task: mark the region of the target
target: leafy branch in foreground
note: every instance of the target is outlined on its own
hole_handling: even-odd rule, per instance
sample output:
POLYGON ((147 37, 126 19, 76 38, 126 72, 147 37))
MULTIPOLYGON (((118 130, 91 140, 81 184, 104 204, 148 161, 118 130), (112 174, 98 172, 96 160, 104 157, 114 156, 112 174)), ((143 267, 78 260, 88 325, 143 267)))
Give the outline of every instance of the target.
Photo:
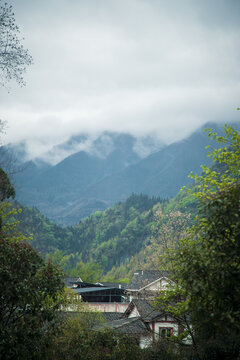
POLYGON ((181 320, 184 316, 191 320, 191 327, 185 328, 192 337, 194 359, 238 359, 240 354, 240 312, 239 308, 240 298, 239 284, 240 280, 240 166, 240 134, 228 126, 224 126, 225 136, 220 136, 210 131, 209 136, 225 146, 215 150, 208 155, 213 159, 214 164, 212 168, 203 168, 204 172, 202 176, 191 175, 195 180, 196 193, 191 193, 200 200, 199 215, 196 220, 196 224, 191 228, 187 237, 179 242, 179 247, 168 252, 168 257, 172 264, 173 278, 176 285, 171 290, 160 295, 158 303, 165 307, 181 320))
POLYGON ((26 70, 26 66, 33 64, 33 60, 27 49, 24 48, 20 41, 18 36, 20 32, 18 26, 15 21, 13 10, 11 5, 9 6, 5 1, 4 5, 0 6, 0 85, 4 86, 5 83, 14 80, 21 86, 26 85, 23 79, 23 75, 26 70))
POLYGON ((215 132, 210 129, 206 129, 208 136, 219 144, 223 144, 224 146, 209 153, 208 157, 212 158, 214 165, 211 169, 202 165, 203 173, 201 176, 191 173, 190 176, 195 181, 196 187, 188 190, 199 199, 211 199, 212 195, 220 191, 224 190, 226 186, 230 186, 239 182, 240 172, 240 133, 232 128, 232 126, 224 125, 224 130, 225 136, 220 136, 215 132))

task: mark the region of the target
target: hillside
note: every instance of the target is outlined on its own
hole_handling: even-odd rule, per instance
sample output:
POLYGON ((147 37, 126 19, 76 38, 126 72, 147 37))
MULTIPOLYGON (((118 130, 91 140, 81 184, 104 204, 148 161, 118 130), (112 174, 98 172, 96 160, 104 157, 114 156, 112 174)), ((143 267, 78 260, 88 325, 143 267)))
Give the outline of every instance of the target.
MULTIPOLYGON (((66 143, 54 148, 50 153, 44 155, 44 159, 52 159, 60 154, 75 151, 75 153, 71 154, 56 164, 48 164, 42 160, 36 159, 27 163, 22 165, 24 171, 14 174, 14 181, 17 193, 17 200, 26 205, 40 208, 41 212, 59 224, 68 225, 76 224, 80 219, 85 217, 98 210, 104 210, 115 203, 115 199, 106 199, 100 196, 90 196, 86 193, 86 189, 111 174, 116 173, 137 162, 144 156, 163 145, 147 137, 139 140, 128 134, 103 133, 89 145, 90 139, 86 137, 79 136, 71 139, 66 143), (79 147, 83 150, 76 151, 79 147)), ((17 150, 16 155, 24 153, 22 149, 17 150)))
MULTIPOLYGON (((176 197, 169 200, 158 197, 150 197, 145 194, 133 194, 124 201, 118 203, 102 212, 98 211, 80 221, 77 225, 65 227, 57 225, 48 219, 35 208, 23 207, 23 211, 18 216, 21 229, 26 235, 33 233, 32 245, 44 256, 62 267, 66 274, 78 277, 80 273, 85 275, 88 279, 91 273, 91 279, 104 275, 106 279, 112 279, 127 278, 135 268, 152 268, 159 267, 159 260, 166 247, 175 246, 179 239, 185 236, 186 228, 192 225, 197 211, 197 201, 186 190, 178 193, 176 197)), ((226 172, 225 165, 216 163, 213 168, 218 172, 226 172)))
MULTIPOLYGON (((44 155, 44 160, 48 159, 54 163, 47 163, 40 158, 23 165, 24 171, 14 174, 14 181, 17 193, 17 200, 25 205, 37 207, 42 213, 55 222, 62 225, 73 225, 96 211, 102 211, 120 201, 126 199, 133 193, 143 193, 152 196, 167 198, 174 197, 182 186, 189 183, 188 174, 192 171, 199 174, 201 170, 200 165, 204 164, 208 165, 209 161, 205 147, 211 141, 204 132, 200 129, 184 140, 164 147, 153 138, 138 139, 128 134, 104 133, 91 142, 88 136, 80 136, 70 139, 67 143, 58 145, 48 153, 44 155), (71 154, 55 164, 56 159, 64 154, 71 154)), ((20 147, 19 152, 23 158, 24 149, 20 147)), ((221 132, 219 128, 215 123, 214 128, 221 132)))
MULTIPOLYGON (((182 197, 186 200, 183 205, 177 200, 168 201, 157 198, 150 198, 146 195, 138 195, 132 194, 126 201, 121 202, 110 208, 102 212, 97 212, 81 221, 75 226, 63 227, 55 224, 44 216, 35 208, 22 207, 22 211, 17 218, 20 222, 20 230, 27 235, 34 233, 34 237, 31 243, 41 254, 44 257, 49 258, 56 263, 62 266, 67 275, 78 276, 80 270, 84 272, 84 267, 89 266, 92 270, 96 268, 99 276, 99 272, 112 278, 122 278, 127 276, 133 271, 134 267, 150 267, 154 266, 154 258, 157 254, 155 247, 160 249, 163 242, 161 235, 161 227, 169 223, 169 212, 174 215, 174 220, 180 217, 188 220, 184 223, 184 227, 191 223, 191 219, 186 217, 184 213, 188 212, 186 205, 187 203, 191 204, 186 194, 182 197)), ((185 229, 178 229, 178 234, 185 229)), ((176 236, 175 232, 171 237, 176 236)), ((21 207, 17 203, 16 207, 21 207)))
MULTIPOLYGON (((34 233, 32 245, 45 257, 60 265, 68 275, 77 276, 81 273, 96 275, 102 274, 110 279, 123 278, 130 275, 134 268, 153 268, 159 265, 159 258, 166 247, 177 242, 180 236, 184 236, 186 228, 192 224, 197 210, 197 202, 185 190, 170 199, 166 199, 159 197, 133 193, 127 199, 117 203, 103 211, 95 211, 89 216, 81 220, 75 225, 63 227, 51 221, 36 208, 23 207, 22 211, 18 216, 21 230, 27 235, 34 233)), ((161 151, 151 155, 135 164, 127 167, 121 173, 131 171, 144 165, 141 169, 143 176, 139 176, 137 184, 144 180, 145 190, 150 182, 146 180, 151 178, 151 171, 160 161, 159 156, 161 152, 163 158, 172 155, 172 161, 167 162, 157 170, 168 175, 170 188, 175 181, 182 166, 185 170, 190 162, 195 173, 197 166, 194 162, 195 157, 200 156, 206 151, 198 152, 199 144, 203 142, 202 133, 195 133, 188 140, 168 146, 161 151), (186 152, 187 147, 192 149, 190 153, 186 152), (172 177, 168 173, 172 168, 172 177)), ((93 164, 88 160, 91 155, 81 152, 71 156, 61 162, 57 166, 51 167, 41 164, 42 175, 52 171, 59 172, 57 176, 52 178, 52 188, 60 186, 67 188, 67 183, 64 179, 69 177, 69 173, 63 174, 66 167, 65 160, 70 171, 75 164, 75 158, 80 158, 86 169, 91 169, 85 175, 90 176, 91 171, 98 171, 97 161, 103 161, 98 158, 92 158, 93 164)), ((44 176, 39 183, 39 189, 44 192, 44 176)), ((30 171, 36 170, 40 176, 40 167, 37 171, 34 166, 30 171)), ((114 175, 105 176, 106 185, 108 178, 114 175)), ((71 179, 72 183, 76 183, 76 179, 71 179)), ((152 191, 154 191, 154 182, 152 182, 152 191)), ((17 202, 16 207, 22 207, 17 202)), ((183 184, 188 182, 186 177, 183 184)), ((160 174, 158 181, 162 181, 160 174)), ((83 176, 82 183, 86 181, 83 176)))
POLYGON ((205 133, 201 129, 186 139, 170 145, 140 161, 115 174, 110 175, 88 187, 84 192, 84 196, 87 196, 114 200, 117 201, 124 196, 128 196, 133 192, 146 194, 150 196, 173 197, 177 194, 179 190, 183 185, 187 185, 190 181, 187 177, 191 171, 200 174, 202 164, 209 165, 210 161, 207 157, 207 151, 205 147, 210 144, 210 141, 205 133))

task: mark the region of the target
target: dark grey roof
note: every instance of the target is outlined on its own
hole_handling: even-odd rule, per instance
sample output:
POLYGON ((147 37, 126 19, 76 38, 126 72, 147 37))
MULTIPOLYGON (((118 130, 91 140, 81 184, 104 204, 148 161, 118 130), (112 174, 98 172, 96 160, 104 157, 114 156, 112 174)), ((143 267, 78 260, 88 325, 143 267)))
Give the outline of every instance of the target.
POLYGON ((164 311, 156 310, 153 305, 153 301, 141 299, 134 299, 132 302, 136 307, 139 313, 139 314, 144 321, 149 321, 159 316, 164 313, 164 311))
POLYGON ((80 281, 82 282, 78 281, 73 284, 77 285, 77 288, 86 288, 95 287, 99 287, 103 288, 105 286, 98 284, 100 283, 91 283, 80 281))
POLYGON ((142 320, 138 317, 136 318, 126 318, 113 321, 107 323, 106 326, 111 328, 118 332, 126 334, 137 334, 135 335, 141 334, 145 334, 149 333, 149 330, 142 320))
POLYGON ((109 312, 102 312, 101 315, 106 322, 108 322, 120 319, 121 317, 122 319, 123 313, 109 312))
POLYGON ((102 284, 104 286, 110 287, 121 288, 126 289, 128 285, 129 284, 124 283, 106 282, 99 281, 97 284, 102 284))
POLYGON ((95 291, 102 292, 108 290, 124 290, 122 289, 117 289, 113 287, 91 287, 87 288, 77 288, 73 290, 75 291, 79 294, 91 292, 97 292, 95 291))
POLYGON ((130 283, 128 284, 127 289, 132 290, 138 290, 162 277, 169 277, 170 273, 169 271, 159 270, 138 270, 134 272, 134 276, 130 283))
POLYGON ((132 302, 131 302, 123 315, 125 318, 129 316, 134 307, 134 305, 137 309, 142 320, 147 322, 152 320, 155 319, 161 315, 166 313, 166 311, 158 309, 158 310, 155 309, 153 305, 153 301, 141 299, 133 299, 132 302))

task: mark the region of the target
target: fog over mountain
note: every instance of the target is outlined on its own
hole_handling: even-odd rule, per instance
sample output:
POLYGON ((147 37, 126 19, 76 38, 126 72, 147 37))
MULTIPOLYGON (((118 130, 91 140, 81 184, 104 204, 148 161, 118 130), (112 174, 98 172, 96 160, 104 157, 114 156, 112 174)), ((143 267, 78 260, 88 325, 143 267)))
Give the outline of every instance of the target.
MULTIPOLYGON (((175 196, 182 186, 190 183, 188 176, 191 171, 200 174, 202 164, 207 165, 211 162, 207 155, 206 145, 216 146, 200 128, 185 139, 169 145, 158 144, 158 149, 154 138, 147 137, 140 140, 129 134, 112 133, 108 132, 102 133, 94 140, 86 135, 76 136, 69 141, 58 146, 45 156, 45 160, 55 159, 54 154, 60 149, 62 154, 74 149, 81 149, 59 161, 50 163, 38 158, 23 164, 21 163, 23 150, 16 147, 15 155, 20 154, 19 163, 23 170, 13 175, 17 194, 17 199, 25 205, 34 206, 40 209, 46 216, 60 224, 68 225, 77 223, 81 219, 98 210, 103 210, 119 201, 124 200, 133 193, 140 193, 163 198, 167 198, 175 196), (135 151, 140 148, 140 152, 135 151)), ((216 124, 206 124, 219 132, 224 131, 216 124)))
POLYGON ((13 156, 23 163, 23 162, 32 161, 37 164, 43 162, 51 165, 55 165, 69 156, 82 151, 90 155, 103 159, 118 148, 122 147, 122 151, 128 151, 130 146, 132 152, 135 153, 136 157, 143 158, 163 147, 164 143, 160 139, 155 136, 150 136, 150 135, 137 138, 129 134, 120 133, 103 132, 103 133, 94 135, 88 134, 74 135, 67 141, 53 146, 49 151, 41 153, 36 157, 35 154, 31 152, 27 141, 23 141, 19 143, 9 144, 6 146, 13 156))
POLYGON ((4 88, 0 88, 0 118, 8 122, 6 142, 16 143, 25 142, 28 154, 35 158, 52 151, 53 145, 58 147, 59 155, 51 154, 51 162, 56 163, 75 150, 60 153, 59 144, 64 143, 77 134, 90 134, 93 138, 106 131, 130 134, 135 137, 155 136, 165 143, 170 144, 185 138, 207 121, 223 122, 240 118, 235 108, 239 105, 239 90, 240 24, 239 20, 240 2, 233 0, 170 0, 98 0, 84 1, 50 0, 33 1, 25 0, 8 0, 12 5, 21 36, 26 39, 21 42, 28 48, 34 59, 34 64, 28 68, 25 78, 27 86, 19 89, 16 84, 11 83, 9 92, 4 88))

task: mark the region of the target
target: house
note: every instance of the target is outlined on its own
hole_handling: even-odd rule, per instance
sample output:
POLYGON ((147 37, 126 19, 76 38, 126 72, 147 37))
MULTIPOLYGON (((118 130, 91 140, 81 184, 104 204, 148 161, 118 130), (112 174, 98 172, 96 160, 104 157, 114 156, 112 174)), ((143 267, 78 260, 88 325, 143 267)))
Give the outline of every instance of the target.
POLYGON ((112 284, 108 284, 108 286, 104 285, 101 283, 94 283, 96 284, 85 282, 80 279, 73 282, 71 287, 80 297, 84 302, 93 303, 110 303, 114 302, 119 303, 123 302, 124 298, 125 290, 120 285, 112 284))
POLYGON ((115 331, 136 338, 141 348, 148 347, 154 341, 161 339, 166 339, 172 335, 178 336, 182 332, 182 327, 178 320, 172 315, 166 312, 163 308, 157 309, 154 306, 153 301, 161 290, 165 290, 169 284, 173 284, 170 278, 170 272, 166 271, 150 270, 139 270, 134 273, 134 277, 125 290, 120 284, 100 283, 93 284, 76 281, 72 287, 77 294, 81 296, 82 300, 88 302, 90 306, 107 314, 105 317, 106 323, 104 326, 111 328, 115 331), (126 295, 130 301, 126 302, 126 295))
POLYGON ((121 303, 124 295, 124 289, 114 288, 114 287, 94 286, 96 287, 76 288, 74 289, 78 295, 80 295, 82 300, 85 302, 92 303, 110 303, 114 302, 121 303))
POLYGON ((128 296, 130 301, 133 299, 155 299, 160 290, 165 290, 168 285, 173 282, 170 279, 170 271, 152 270, 138 270, 134 272, 134 277, 128 285, 126 289, 126 293, 128 296))
POLYGON ((153 304, 153 301, 149 300, 141 299, 133 299, 124 313, 123 318, 140 318, 144 323, 151 333, 153 340, 158 340, 160 336, 162 338, 166 338, 172 335, 178 336, 181 331, 181 327, 179 322, 173 316, 169 314, 163 309, 158 309, 156 310, 153 304))
POLYGON ((179 322, 173 316, 169 314, 164 310, 156 310, 153 305, 153 301, 142 299, 133 299, 120 319, 117 319, 112 321, 108 321, 105 326, 110 328, 119 333, 125 334, 134 337, 138 342, 140 347, 143 348, 150 346, 153 341, 157 341, 160 339, 166 339, 172 335, 178 336, 181 331, 181 327, 179 322))
POLYGON ((158 294, 162 289, 166 289, 167 285, 171 283, 169 271, 153 270, 139 270, 134 272, 134 275, 130 284, 109 283, 99 282, 94 284, 85 282, 78 278, 72 278, 66 281, 69 287, 75 291, 83 301, 88 302, 91 307, 102 312, 115 312, 124 313, 128 307, 129 303, 134 299, 141 299, 154 300, 158 294))
POLYGON ((143 348, 147 347, 151 344, 152 340, 151 334, 148 328, 145 324, 140 317, 133 317, 131 318, 123 318, 107 322, 104 326, 112 329, 117 333, 124 334, 128 336, 130 336, 136 340, 141 348, 143 348))
POLYGON ((109 312, 124 313, 128 305, 127 299, 125 293, 125 289, 123 284, 113 283, 95 283, 95 284, 82 281, 81 278, 65 278, 65 285, 76 293, 82 301, 87 302, 90 307, 98 311, 103 312, 109 312))

